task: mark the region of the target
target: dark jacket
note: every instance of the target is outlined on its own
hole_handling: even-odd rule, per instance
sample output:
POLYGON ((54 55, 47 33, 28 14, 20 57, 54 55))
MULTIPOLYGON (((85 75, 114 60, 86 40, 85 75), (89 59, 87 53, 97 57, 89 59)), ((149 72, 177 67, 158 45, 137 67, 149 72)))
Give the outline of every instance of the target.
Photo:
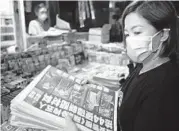
MULTIPOLYGON (((170 62, 168 62, 152 70, 140 75, 137 75, 141 67, 138 67, 133 75, 133 79, 128 79, 129 82, 125 85, 123 90, 124 94, 123 99, 121 106, 118 111, 118 118, 122 131, 179 131, 179 70, 177 66, 170 62)), ((119 126, 117 130, 120 130, 119 126)))

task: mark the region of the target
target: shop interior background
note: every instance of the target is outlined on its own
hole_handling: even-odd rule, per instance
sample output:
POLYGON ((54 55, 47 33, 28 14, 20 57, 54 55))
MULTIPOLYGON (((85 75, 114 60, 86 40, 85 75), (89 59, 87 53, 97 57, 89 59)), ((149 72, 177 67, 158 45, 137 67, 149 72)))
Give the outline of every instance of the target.
MULTIPOLYGON (((88 68, 81 73, 81 77, 86 77, 89 72, 92 71, 100 72, 101 74, 106 73, 108 69, 112 72, 122 72, 120 75, 115 73, 111 75, 116 75, 117 81, 119 76, 125 77, 125 70, 129 61, 122 53, 123 49, 122 31, 118 34, 111 35, 108 26, 115 25, 118 20, 120 21, 121 16, 125 8, 131 1, 122 0, 120 1, 91 1, 94 8, 93 9, 94 17, 90 11, 90 15, 83 20, 85 26, 81 26, 80 20, 79 1, 50 1, 52 0, 40 1, 6 0, 0 0, 0 6, 1 46, 1 87, 2 85, 1 95, 3 106, 5 105, 3 117, 2 122, 7 120, 9 116, 10 101, 31 81, 33 77, 41 72, 46 66, 50 64, 64 71, 68 72, 69 62, 72 67, 85 63, 87 60, 85 54, 86 53, 90 62, 94 60, 100 63, 107 63, 109 66, 114 65, 116 66, 110 68, 108 66, 100 70, 96 69, 90 69, 88 68), (36 19, 34 11, 34 7, 43 2, 48 8, 48 18, 50 27, 56 27, 57 15, 61 19, 69 23, 72 31, 62 39, 61 36, 55 37, 44 38, 29 35, 28 32, 30 21, 36 19), (43 44, 60 44, 64 42, 68 42, 75 48, 75 52, 71 51, 72 47, 67 46, 62 49, 61 47, 52 49, 44 47, 41 50, 33 51, 34 46, 37 41, 43 44), (103 28, 105 24, 109 34, 103 34, 105 39, 103 44, 101 41, 102 34, 88 34, 93 29, 103 28), (80 39, 86 40, 86 43, 78 43, 74 37, 74 35, 80 39), (93 41, 90 47, 89 41, 94 39, 92 38, 98 39, 97 44, 93 45, 93 41), (59 60, 56 55, 65 57, 63 60, 59 60), (85 45, 86 49, 82 50, 82 44, 85 45), (85 51, 89 49, 93 51, 91 52, 85 51), (67 60, 66 56, 71 56, 67 60), (125 68, 121 67, 125 65, 125 68), (64 64, 63 67, 60 65, 64 64)), ((179 13, 179 1, 173 1, 174 5, 179 13)), ((119 81, 112 86, 119 87, 119 81)), ((86 3, 90 7, 89 1, 80 1, 86 3)), ((100 67, 97 63, 96 67, 100 67)))

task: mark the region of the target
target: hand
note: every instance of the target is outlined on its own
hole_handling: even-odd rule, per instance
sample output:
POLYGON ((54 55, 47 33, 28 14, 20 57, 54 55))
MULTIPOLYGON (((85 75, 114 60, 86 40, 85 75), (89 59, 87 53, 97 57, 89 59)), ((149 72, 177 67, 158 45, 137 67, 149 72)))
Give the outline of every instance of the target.
POLYGON ((71 117, 67 115, 65 119, 66 123, 66 128, 65 126, 64 131, 79 131, 76 125, 73 121, 71 117))

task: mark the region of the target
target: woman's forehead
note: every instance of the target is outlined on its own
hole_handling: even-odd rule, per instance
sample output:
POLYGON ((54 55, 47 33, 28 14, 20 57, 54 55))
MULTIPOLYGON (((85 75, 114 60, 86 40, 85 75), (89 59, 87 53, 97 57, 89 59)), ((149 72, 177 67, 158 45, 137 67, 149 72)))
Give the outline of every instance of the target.
POLYGON ((126 30, 129 30, 136 27, 147 27, 151 26, 147 20, 137 13, 131 13, 129 14, 125 17, 124 26, 126 30))

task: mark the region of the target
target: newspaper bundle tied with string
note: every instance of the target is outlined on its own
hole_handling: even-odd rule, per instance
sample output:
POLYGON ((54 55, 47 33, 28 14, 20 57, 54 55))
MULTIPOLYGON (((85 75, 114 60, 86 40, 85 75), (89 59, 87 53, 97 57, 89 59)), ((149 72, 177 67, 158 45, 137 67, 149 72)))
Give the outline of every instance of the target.
POLYGON ((53 67, 49 65, 20 93, 11 101, 11 113, 10 124, 14 126, 46 130, 54 130, 59 131, 63 130, 66 125, 65 119, 66 115, 71 116, 73 120, 76 124, 79 129, 83 131, 117 131, 117 105, 118 93, 106 87, 96 85, 92 84, 86 84, 86 81, 75 77, 53 67))

